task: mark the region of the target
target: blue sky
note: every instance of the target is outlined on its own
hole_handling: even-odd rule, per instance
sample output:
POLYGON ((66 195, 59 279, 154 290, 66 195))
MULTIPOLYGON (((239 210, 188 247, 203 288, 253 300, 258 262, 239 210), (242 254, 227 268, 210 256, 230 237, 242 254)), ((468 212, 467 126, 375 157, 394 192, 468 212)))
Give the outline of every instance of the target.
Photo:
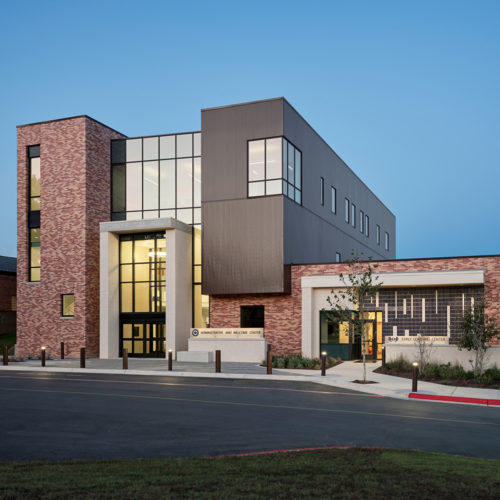
POLYGON ((397 216, 397 254, 398 258, 500 253, 499 195, 500 177, 500 1, 419 0, 415 1, 227 1, 64 1, 3 2, 0 17, 0 255, 16 255, 16 125, 85 113, 130 136, 200 129, 200 108, 284 95, 347 163, 397 216))

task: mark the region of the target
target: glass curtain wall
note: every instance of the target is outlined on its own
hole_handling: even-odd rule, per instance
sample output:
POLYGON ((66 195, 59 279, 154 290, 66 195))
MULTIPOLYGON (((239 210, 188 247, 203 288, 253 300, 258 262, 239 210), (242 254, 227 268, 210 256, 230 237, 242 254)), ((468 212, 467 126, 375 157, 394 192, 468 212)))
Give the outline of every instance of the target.
POLYGON ((112 140, 111 145, 112 183, 112 220, 133 220, 172 217, 193 227, 193 326, 199 328, 209 326, 209 297, 201 294, 201 132, 188 133, 120 140, 112 140))

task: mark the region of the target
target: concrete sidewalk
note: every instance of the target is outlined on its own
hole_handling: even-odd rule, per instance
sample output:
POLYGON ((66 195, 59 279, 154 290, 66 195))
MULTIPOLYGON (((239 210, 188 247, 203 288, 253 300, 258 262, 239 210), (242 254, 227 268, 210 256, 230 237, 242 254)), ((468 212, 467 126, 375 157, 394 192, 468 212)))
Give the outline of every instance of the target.
MULTIPOLYGON (((367 380, 374 382, 370 384, 359 384, 352 381, 362 379, 363 365, 359 362, 346 361, 328 370, 325 377, 321 376, 319 371, 315 370, 273 369, 273 375, 266 375, 266 368, 254 363, 222 363, 222 373, 215 373, 214 363, 183 363, 173 362, 173 371, 167 371, 167 361, 163 359, 144 359, 130 358, 128 370, 122 370, 122 359, 103 360, 99 359, 86 359, 86 368, 80 369, 79 359, 47 360, 46 367, 40 367, 40 360, 32 360, 0 366, 1 371, 19 371, 89 373, 119 375, 136 375, 215 378, 225 379, 284 380, 291 381, 310 382, 357 391, 380 396, 407 400, 411 389, 411 380, 404 378, 375 373, 374 370, 380 367, 380 363, 367 363, 367 380)), ((418 394, 459 398, 476 398, 484 400, 500 400, 500 390, 450 386, 428 382, 418 381, 418 394)))

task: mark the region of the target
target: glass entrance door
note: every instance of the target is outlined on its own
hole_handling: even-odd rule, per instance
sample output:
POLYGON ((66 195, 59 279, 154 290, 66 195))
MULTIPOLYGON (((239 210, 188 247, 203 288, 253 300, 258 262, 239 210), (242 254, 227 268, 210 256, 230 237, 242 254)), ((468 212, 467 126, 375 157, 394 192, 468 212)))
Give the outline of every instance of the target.
POLYGON ((141 322, 122 322, 120 330, 120 356, 123 356, 123 349, 126 348, 130 357, 165 357, 165 323, 154 323, 143 321, 141 322))

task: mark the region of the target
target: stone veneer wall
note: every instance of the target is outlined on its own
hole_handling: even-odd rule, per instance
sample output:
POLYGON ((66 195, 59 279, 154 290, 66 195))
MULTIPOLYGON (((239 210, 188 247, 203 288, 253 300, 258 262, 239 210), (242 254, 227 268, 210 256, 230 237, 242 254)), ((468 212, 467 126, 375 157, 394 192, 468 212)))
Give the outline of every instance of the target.
MULTIPOLYGON (((240 305, 265 305, 265 334, 275 353, 280 354, 301 353, 301 277, 328 274, 337 274, 348 271, 348 265, 344 263, 332 263, 330 264, 316 264, 292 265, 292 290, 290 295, 253 295, 211 296, 210 301, 210 326, 217 328, 234 328, 240 326, 240 305)), ((490 256, 425 259, 383 261, 376 262, 377 267, 376 272, 405 272, 451 270, 481 269, 485 271, 484 294, 488 313, 495 318, 500 326, 500 255, 490 256)))
POLYGON ((46 346, 49 354, 59 356, 60 341, 65 342, 68 357, 78 357, 80 347, 86 347, 88 356, 99 356, 99 222, 109 220, 110 208, 110 140, 124 136, 85 116, 18 127, 18 192, 17 337, 18 355, 38 354, 42 345, 46 346), (27 146, 41 144, 41 280, 37 283, 28 282, 29 263, 28 254, 28 173, 27 146), (75 317, 61 318, 61 297, 63 293, 75 293, 75 317))

